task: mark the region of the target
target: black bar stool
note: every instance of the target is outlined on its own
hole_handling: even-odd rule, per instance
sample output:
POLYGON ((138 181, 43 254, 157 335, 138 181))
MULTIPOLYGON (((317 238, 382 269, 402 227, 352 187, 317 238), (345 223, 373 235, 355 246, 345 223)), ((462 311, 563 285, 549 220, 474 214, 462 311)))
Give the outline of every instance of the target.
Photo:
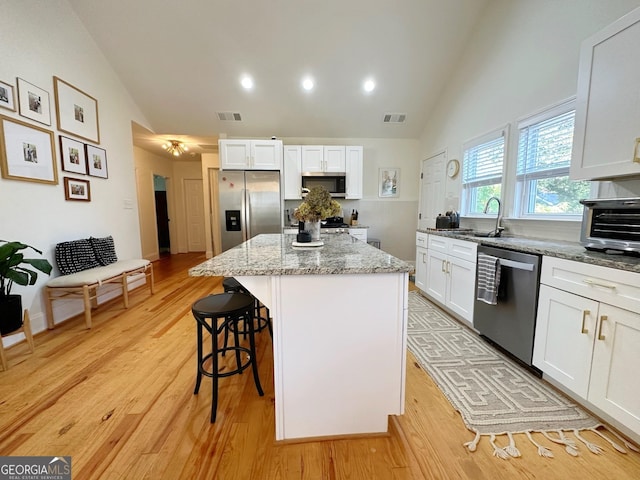
POLYGON ((192 312, 197 322, 197 376, 194 394, 198 393, 203 375, 212 378, 212 394, 211 423, 215 423, 218 398, 218 378, 241 373, 251 365, 256 388, 260 396, 264 395, 259 379, 255 348, 254 325, 253 319, 254 309, 254 298, 247 293, 230 292, 211 295, 200 299, 192 305, 192 312), (223 355, 228 351, 234 351, 236 358, 236 369, 224 372, 219 372, 218 361, 218 353, 223 355), (239 321, 244 321, 247 328, 247 334, 249 338, 249 348, 239 346, 238 325, 239 321), (227 333, 230 329, 234 335, 235 346, 227 346, 226 341, 222 348, 218 348, 218 336, 223 330, 227 333), (203 327, 211 334, 211 352, 203 357, 203 327), (212 359, 212 368, 210 372, 205 369, 204 364, 208 359, 212 359), (241 362, 241 352, 247 353, 246 361, 241 362), (221 323, 217 324, 219 319, 223 319, 221 323), (206 320, 210 318, 211 324, 206 320))
MULTIPOLYGON (((254 327, 256 332, 260 332, 265 328, 267 328, 271 337, 273 337, 272 332, 272 327, 269 309, 265 306, 255 297, 239 282, 233 277, 225 277, 222 283, 225 292, 237 292, 246 293, 252 296, 255 300, 255 313, 254 317, 257 321, 257 325, 254 327), (262 307, 265 311, 265 317, 262 316, 262 307)), ((246 334, 246 326, 240 333, 246 334)))

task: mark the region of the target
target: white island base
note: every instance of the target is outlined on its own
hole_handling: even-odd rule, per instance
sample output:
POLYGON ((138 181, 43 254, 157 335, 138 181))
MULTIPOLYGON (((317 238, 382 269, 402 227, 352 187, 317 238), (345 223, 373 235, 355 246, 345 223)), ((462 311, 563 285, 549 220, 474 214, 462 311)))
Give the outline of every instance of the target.
POLYGON ((367 274, 234 276, 269 308, 273 321, 276 440, 298 439, 329 436, 388 432, 388 415, 398 415, 404 413, 408 284, 408 274, 404 272, 367 274))

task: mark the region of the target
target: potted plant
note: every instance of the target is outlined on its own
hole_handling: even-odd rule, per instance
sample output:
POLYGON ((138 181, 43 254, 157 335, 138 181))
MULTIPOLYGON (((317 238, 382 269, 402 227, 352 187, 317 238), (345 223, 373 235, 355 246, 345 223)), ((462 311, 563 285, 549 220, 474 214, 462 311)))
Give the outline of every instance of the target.
POLYGON ((294 217, 298 220, 305 223, 305 230, 311 233, 311 240, 315 241, 320 239, 320 221, 329 217, 339 215, 342 211, 342 207, 337 201, 332 199, 331 195, 327 189, 321 186, 317 186, 310 189, 303 202, 294 212, 294 217))
POLYGON ((0 240, 4 244, 0 244, 0 334, 4 335, 14 331, 21 327, 23 315, 21 295, 11 294, 11 289, 14 283, 24 286, 33 285, 37 282, 38 271, 48 274, 52 271, 52 265, 45 259, 24 258, 22 250, 31 249, 39 254, 43 253, 39 250, 22 242, 0 240))

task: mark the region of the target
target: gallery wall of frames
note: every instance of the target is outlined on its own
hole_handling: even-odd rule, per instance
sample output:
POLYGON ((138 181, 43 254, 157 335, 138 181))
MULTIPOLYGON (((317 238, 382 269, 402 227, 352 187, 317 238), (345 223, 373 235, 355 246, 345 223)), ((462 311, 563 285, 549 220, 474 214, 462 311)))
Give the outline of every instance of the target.
POLYGON ((107 152, 100 145, 98 101, 86 92, 58 77, 53 76, 53 104, 50 92, 17 76, 15 84, 0 80, 0 108, 17 114, 4 115, 0 109, 0 167, 2 178, 13 180, 50 184, 58 184, 58 157, 61 171, 65 172, 63 179, 65 200, 91 202, 90 176, 99 179, 108 179, 107 152), (55 113, 55 132, 53 128, 52 109, 55 113))

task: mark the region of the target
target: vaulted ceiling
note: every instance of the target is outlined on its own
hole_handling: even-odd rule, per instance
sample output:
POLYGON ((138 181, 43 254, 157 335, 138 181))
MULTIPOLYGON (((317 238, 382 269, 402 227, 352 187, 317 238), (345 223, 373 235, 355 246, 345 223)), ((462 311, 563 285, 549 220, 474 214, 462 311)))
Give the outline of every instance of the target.
POLYGON ((230 137, 311 137, 418 138, 425 126, 431 110, 457 63, 473 28, 489 0, 82 0, 68 0, 84 25, 115 70, 145 116, 153 133, 145 141, 153 147, 162 138, 178 138, 204 145, 215 144, 222 133, 230 137), (383 118, 387 113, 407 115, 404 123, 384 123, 383 118), (316 85, 311 92, 300 87, 303 76, 312 76, 316 85), (252 76, 254 88, 246 91, 239 83, 243 75, 252 76), (368 78, 374 79, 376 87, 370 94, 363 91, 362 84, 368 78), (240 113, 241 121, 220 120, 220 113, 240 113))

